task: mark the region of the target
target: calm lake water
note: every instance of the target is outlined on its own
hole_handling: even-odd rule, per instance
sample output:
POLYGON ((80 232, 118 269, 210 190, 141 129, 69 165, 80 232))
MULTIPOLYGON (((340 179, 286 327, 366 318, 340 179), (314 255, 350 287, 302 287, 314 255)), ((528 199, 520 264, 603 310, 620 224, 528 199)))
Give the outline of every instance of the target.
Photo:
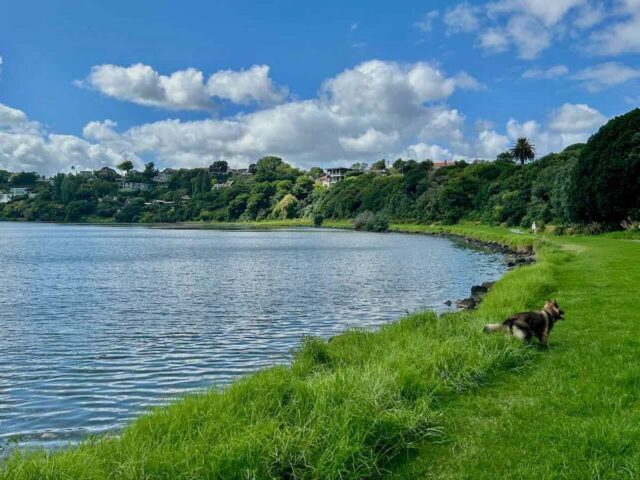
POLYGON ((116 430, 151 406, 165 403, 187 392, 227 383, 239 375, 288 360, 290 351, 306 334, 328 337, 352 327, 373 327, 397 319, 406 312, 428 308, 444 311, 444 302, 468 296, 470 285, 499 278, 507 268, 503 258, 497 254, 468 249, 445 239, 411 235, 359 233, 348 231, 307 229, 264 231, 211 231, 0 223, 0 449, 9 445, 54 447, 98 433, 116 430))

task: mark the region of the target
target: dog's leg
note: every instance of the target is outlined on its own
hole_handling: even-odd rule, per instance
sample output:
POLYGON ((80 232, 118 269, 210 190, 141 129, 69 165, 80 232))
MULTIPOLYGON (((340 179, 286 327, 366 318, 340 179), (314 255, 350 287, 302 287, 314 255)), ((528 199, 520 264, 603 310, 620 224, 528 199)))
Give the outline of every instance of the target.
POLYGON ((543 347, 548 348, 548 343, 549 333, 548 331, 544 331, 539 337, 540 342, 543 347))

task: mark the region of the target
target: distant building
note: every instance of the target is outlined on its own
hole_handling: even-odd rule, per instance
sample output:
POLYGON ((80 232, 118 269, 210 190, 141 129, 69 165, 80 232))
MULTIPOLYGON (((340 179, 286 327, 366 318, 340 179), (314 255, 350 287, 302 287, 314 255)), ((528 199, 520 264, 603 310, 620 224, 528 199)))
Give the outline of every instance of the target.
POLYGON ((28 188, 16 187, 12 187, 14 188, 10 188, 9 194, 13 197, 22 196, 26 196, 30 193, 28 188))
POLYGON ((331 182, 331 181, 329 176, 325 174, 318 178, 317 180, 321 185, 325 187, 329 187, 331 182))
POLYGON ((157 183, 166 183, 168 182, 170 177, 171 177, 171 173, 166 171, 162 171, 164 172, 158 172, 154 178, 153 176, 153 181, 157 183))
POLYGON ((211 187, 213 187, 213 189, 218 190, 225 188, 231 187, 232 186, 234 182, 230 180, 226 182, 221 184, 215 184, 211 187))
POLYGON ((87 171, 82 171, 78 172, 78 175, 85 178, 93 178, 94 176, 94 172, 89 170, 87 171))
POLYGON ((125 192, 143 191, 147 191, 151 190, 151 186, 148 183, 132 182, 123 181, 120 185, 119 190, 125 192))
POLYGON ((243 168, 239 169, 231 169, 228 171, 234 175, 250 175, 250 173, 248 168, 243 168))
POLYGON ((329 185, 333 185, 340 182, 344 180, 347 173, 353 169, 341 167, 337 167, 335 168, 331 168, 327 169, 327 175, 329 178, 329 185))
POLYGON ((453 165, 454 163, 454 161, 448 161, 446 160, 442 162, 433 162, 433 168, 436 169, 437 169, 453 165))
POLYGON ((8 193, 0 193, 0 204, 2 204, 9 203, 12 199, 12 195, 8 193))

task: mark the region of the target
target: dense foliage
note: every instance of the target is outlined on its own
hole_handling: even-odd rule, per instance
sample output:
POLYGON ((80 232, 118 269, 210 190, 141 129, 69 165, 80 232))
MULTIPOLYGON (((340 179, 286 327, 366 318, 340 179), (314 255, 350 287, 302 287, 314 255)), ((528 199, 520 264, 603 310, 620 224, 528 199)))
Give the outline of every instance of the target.
POLYGON ((367 221, 355 222, 364 229, 384 230, 389 221, 451 224, 464 220, 519 226, 554 224, 599 222, 617 226, 624 220, 638 220, 640 205, 640 108, 608 123, 585 144, 577 144, 524 165, 534 154, 534 148, 526 138, 519 139, 511 151, 502 153, 492 162, 456 162, 437 169, 431 161, 397 160, 388 168, 384 160, 376 161, 369 170, 364 164, 355 164, 344 180, 328 188, 321 185, 322 169, 315 167, 307 172, 294 168, 277 157, 264 157, 244 171, 230 170, 226 162, 217 161, 207 168, 167 170, 160 175, 151 162, 140 172, 133 170, 129 161, 119 165, 122 175, 109 168, 77 174, 59 174, 47 180, 32 172, 11 173, 0 170, 0 192, 16 187, 28 187, 34 195, 13 198, 9 203, 0 204, 0 218, 51 221, 134 222, 229 221, 285 220, 305 217, 318 226, 326 219, 355 219, 363 214, 367 221))
POLYGON ((640 109, 636 109, 626 114, 615 118, 602 127, 589 141, 588 148, 584 149, 573 176, 573 182, 569 191, 569 206, 571 218, 578 222, 601 222, 609 224, 616 224, 628 218, 640 216, 640 109))

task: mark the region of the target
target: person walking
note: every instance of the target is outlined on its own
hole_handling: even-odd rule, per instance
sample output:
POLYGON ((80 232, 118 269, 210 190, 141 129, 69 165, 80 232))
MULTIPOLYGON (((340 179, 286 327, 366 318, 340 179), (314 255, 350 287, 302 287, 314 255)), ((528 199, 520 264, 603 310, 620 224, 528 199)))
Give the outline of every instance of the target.
POLYGON ((537 233, 537 226, 535 222, 536 221, 534 221, 531 226, 531 231, 535 236, 537 233))

